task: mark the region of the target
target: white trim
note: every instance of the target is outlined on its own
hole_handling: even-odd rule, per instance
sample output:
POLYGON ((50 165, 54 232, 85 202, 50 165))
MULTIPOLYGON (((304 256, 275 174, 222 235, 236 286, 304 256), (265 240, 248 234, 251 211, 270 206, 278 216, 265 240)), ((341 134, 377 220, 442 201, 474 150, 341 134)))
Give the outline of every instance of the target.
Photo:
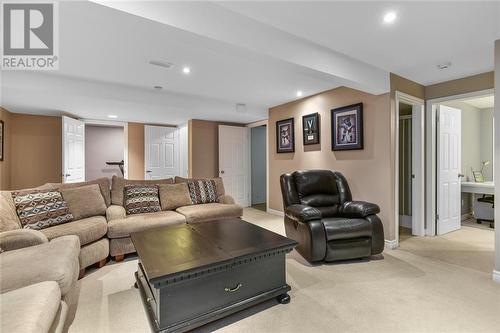
POLYGON ((102 120, 90 119, 82 119, 82 120, 85 124, 98 126, 117 127, 125 127, 127 124, 127 122, 115 121, 102 120))
POLYGON ((392 250, 397 249, 399 246, 399 242, 396 238, 395 240, 385 240, 385 248, 392 250))
POLYGON ((494 281, 498 283, 500 283, 500 271, 493 270, 492 276, 493 280, 494 281))
POLYGON ((426 109, 429 116, 426 117, 426 128, 431 130, 426 130, 426 158, 425 160, 426 178, 426 217, 427 222, 426 235, 432 236, 436 236, 436 206, 437 202, 436 197, 436 183, 437 179, 436 172, 436 165, 437 161, 436 157, 437 151, 436 146, 437 124, 436 118, 437 116, 436 108, 434 106, 442 102, 453 101, 494 94, 494 89, 487 89, 479 91, 456 95, 447 96, 428 100, 426 102, 426 109))
POLYGON ((424 157, 424 143, 425 145, 424 124, 425 104, 424 100, 404 93, 396 90, 395 95, 395 113, 394 117, 395 135, 394 141, 395 143, 393 185, 394 183, 395 198, 394 214, 395 240, 391 241, 391 244, 394 248, 399 246, 399 113, 399 103, 402 102, 414 106, 419 106, 420 112, 419 116, 421 120, 420 133, 420 148, 421 159, 416 168, 415 173, 419 173, 420 177, 415 178, 420 180, 421 184, 422 193, 420 193, 420 208, 412 207, 412 211, 417 213, 412 215, 421 216, 418 228, 412 228, 412 234, 419 236, 424 236, 425 221, 424 221, 423 216, 425 216, 424 192, 425 186, 424 167, 423 163, 424 157))
POLYGON ((251 128, 263 126, 267 126, 268 122, 268 120, 266 119, 258 121, 245 125, 247 126, 245 127, 251 128))
POLYGON ((267 208, 267 213, 269 213, 275 215, 282 216, 282 217, 284 216, 284 212, 283 212, 269 208, 267 208))

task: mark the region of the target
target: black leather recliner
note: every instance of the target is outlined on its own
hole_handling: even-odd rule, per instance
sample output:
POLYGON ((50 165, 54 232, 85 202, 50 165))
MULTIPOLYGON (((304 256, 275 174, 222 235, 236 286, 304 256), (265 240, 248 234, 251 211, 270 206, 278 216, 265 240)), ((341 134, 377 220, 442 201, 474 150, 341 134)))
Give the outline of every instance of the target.
POLYGON ((381 253, 384 248, 384 239, 383 226, 377 214, 381 211, 376 204, 359 201, 353 201, 347 181, 341 173, 328 170, 311 170, 307 171, 297 171, 290 174, 284 174, 280 178, 284 206, 286 235, 299 243, 296 249, 304 258, 311 262, 324 261, 333 261, 367 257, 381 253))

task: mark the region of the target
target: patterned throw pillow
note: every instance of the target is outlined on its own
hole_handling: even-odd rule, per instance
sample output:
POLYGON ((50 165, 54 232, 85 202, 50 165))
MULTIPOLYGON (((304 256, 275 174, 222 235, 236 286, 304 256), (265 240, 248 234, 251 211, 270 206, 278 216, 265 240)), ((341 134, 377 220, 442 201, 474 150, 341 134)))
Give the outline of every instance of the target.
POLYGON ((73 216, 70 212, 67 204, 59 191, 51 190, 32 190, 28 191, 15 191, 11 193, 22 228, 38 230, 65 223, 73 220, 73 216))
POLYGON ((188 185, 190 197, 193 204, 215 203, 218 202, 218 197, 216 184, 213 179, 202 179, 200 180, 192 180, 188 181, 188 185))
POLYGON ((134 214, 149 213, 162 211, 161 210, 159 198, 159 190, 157 185, 126 185, 124 188, 123 198, 124 196, 124 205, 127 215, 134 214))

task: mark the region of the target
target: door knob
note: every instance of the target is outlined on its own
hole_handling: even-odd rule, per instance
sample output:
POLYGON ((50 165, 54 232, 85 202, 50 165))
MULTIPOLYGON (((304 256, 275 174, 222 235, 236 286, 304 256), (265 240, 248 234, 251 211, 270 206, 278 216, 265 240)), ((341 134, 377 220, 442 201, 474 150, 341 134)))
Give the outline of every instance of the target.
POLYGON ((224 170, 220 170, 222 171, 219 173, 224 174, 225 173, 224 170))
POLYGON ((458 174, 458 178, 462 178, 466 176, 465 175, 460 173, 458 174))
POLYGON ((146 173, 151 173, 153 171, 149 170, 146 170, 146 173))

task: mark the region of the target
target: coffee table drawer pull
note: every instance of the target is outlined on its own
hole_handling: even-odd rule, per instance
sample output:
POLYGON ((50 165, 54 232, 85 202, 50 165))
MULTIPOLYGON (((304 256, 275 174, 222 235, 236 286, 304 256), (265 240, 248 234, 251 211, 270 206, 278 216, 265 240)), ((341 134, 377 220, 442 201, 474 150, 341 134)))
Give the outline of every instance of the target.
POLYGON ((226 286, 224 290, 227 292, 232 293, 238 291, 242 286, 241 282, 240 284, 239 282, 236 287, 232 288, 227 287, 226 286))

